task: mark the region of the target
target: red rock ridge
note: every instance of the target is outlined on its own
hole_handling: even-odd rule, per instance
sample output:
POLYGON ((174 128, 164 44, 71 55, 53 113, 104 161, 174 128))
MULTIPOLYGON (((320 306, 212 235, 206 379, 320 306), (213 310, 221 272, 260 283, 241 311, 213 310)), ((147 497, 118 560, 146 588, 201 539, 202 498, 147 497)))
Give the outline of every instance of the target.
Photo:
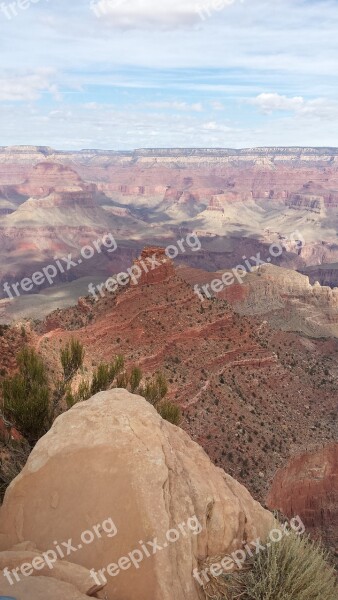
POLYGON ((318 450, 302 454, 292 459, 285 468, 278 471, 275 477, 267 499, 268 508, 281 510, 286 516, 291 517, 298 515, 302 518, 308 533, 321 538, 329 546, 334 548, 338 557, 338 443, 334 443, 318 450))

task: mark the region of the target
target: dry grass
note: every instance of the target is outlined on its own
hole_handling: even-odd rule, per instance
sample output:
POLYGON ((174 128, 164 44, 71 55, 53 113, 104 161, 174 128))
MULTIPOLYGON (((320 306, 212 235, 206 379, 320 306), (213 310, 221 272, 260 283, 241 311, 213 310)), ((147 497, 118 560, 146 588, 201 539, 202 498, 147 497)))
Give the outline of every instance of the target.
POLYGON ((0 504, 1 504, 7 488, 22 470, 26 463, 30 452, 30 448, 28 444, 24 442, 20 443, 13 443, 7 444, 2 448, 0 447, 1 456, 0 457, 0 504))
POLYGON ((224 575, 218 578, 210 578, 210 582, 204 588, 206 598, 214 600, 338 600, 338 590, 335 569, 330 566, 327 554, 319 544, 311 542, 307 537, 301 537, 292 532, 279 542, 271 545, 265 552, 260 552, 254 559, 248 559, 243 570, 224 575))

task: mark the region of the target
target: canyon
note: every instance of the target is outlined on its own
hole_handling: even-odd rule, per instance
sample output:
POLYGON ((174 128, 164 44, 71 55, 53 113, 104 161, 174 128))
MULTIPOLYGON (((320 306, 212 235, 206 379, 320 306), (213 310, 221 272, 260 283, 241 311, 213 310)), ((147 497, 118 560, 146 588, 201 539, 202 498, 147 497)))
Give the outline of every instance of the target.
POLYGON ((182 254, 175 261, 188 267, 210 271, 232 268, 241 263, 243 255, 267 255, 270 243, 283 243, 283 255, 273 261, 277 266, 298 271, 308 276, 312 284, 318 283, 333 288, 338 285, 337 203, 338 193, 337 149, 285 148, 262 148, 242 150, 212 149, 147 149, 130 152, 85 150, 78 152, 64 152, 45 147, 0 147, 0 322, 7 323, 14 319, 44 317, 53 309, 74 304, 79 296, 85 295, 89 283, 98 283, 128 266, 144 246, 153 244, 165 247, 193 230, 199 237, 202 245, 201 251, 182 254), (53 263, 56 258, 66 257, 71 253, 78 264, 77 268, 57 275, 51 288, 48 283, 12 300, 3 288, 5 283, 11 285, 53 263), (96 255, 89 261, 81 261, 80 250, 108 232, 115 236, 118 247, 116 253, 96 255), (287 242, 298 230, 305 244, 300 248, 287 242))
MULTIPOLYGON (((59 348, 75 336, 85 347, 84 373, 90 379, 97 365, 123 353, 128 368, 138 363, 146 381, 154 372, 163 372, 169 384, 167 398, 181 409, 181 428, 202 448, 213 463, 247 488, 254 499, 289 516, 298 511, 312 534, 319 536, 334 553, 338 543, 329 528, 336 530, 336 459, 335 448, 338 430, 338 148, 255 148, 243 150, 211 149, 143 149, 130 152, 87 150, 66 153, 45 147, 0 147, 0 381, 17 370, 16 355, 23 344, 28 344, 42 355, 52 380, 60 378, 59 348), (11 300, 2 286, 19 282, 70 254, 77 266, 57 274, 52 285, 44 284, 11 300), (249 268, 241 283, 236 279, 220 291, 202 299, 193 289, 210 283, 259 254, 265 264, 249 268), (141 280, 94 297, 87 290, 132 267, 142 269, 141 280), (82 250, 110 233, 118 245, 112 253, 101 247, 89 260, 83 260, 82 250), (200 248, 187 247, 171 261, 164 250, 190 235, 198 236, 200 248), (155 255, 159 266, 144 272, 143 265, 155 255), (273 258, 270 245, 279 244, 281 253, 273 258)), ((6 439, 21 440, 21 433, 7 424, 0 413, 0 430, 6 439)), ((13 537, 2 546, 6 551, 23 541, 13 537)), ((39 549, 47 540, 30 537, 39 549)), ((10 460, 6 446, 0 456, 10 460)))

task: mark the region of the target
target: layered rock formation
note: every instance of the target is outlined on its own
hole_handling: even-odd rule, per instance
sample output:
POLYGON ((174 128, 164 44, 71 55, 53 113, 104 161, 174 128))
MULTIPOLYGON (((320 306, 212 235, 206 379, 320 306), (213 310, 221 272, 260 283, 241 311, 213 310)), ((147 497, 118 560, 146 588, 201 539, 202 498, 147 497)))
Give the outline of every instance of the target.
MULTIPOLYGON (((197 600, 204 597, 192 574, 199 561, 243 547, 246 541, 265 537, 273 523, 272 515, 253 500, 247 490, 223 471, 213 466, 201 448, 180 429, 162 420, 154 408, 142 398, 118 389, 98 394, 87 402, 79 404, 56 420, 50 432, 40 440, 30 456, 27 465, 8 490, 0 514, 0 547, 5 554, 0 554, 0 567, 19 560, 6 550, 29 539, 43 552, 55 547, 54 541, 72 540, 75 545, 71 558, 73 562, 96 572, 121 559, 136 549, 143 551, 138 568, 125 558, 123 567, 111 577, 105 570, 107 583, 105 589, 110 599, 137 600, 197 600), (83 532, 95 528, 101 533, 90 543, 78 544, 83 532), (96 525, 111 519, 118 530, 108 536, 108 530, 96 525), (144 552, 144 544, 155 539, 160 547, 154 552, 144 552)), ((24 580, 24 592, 10 589, 21 600, 37 600, 45 579, 39 576, 24 580)), ((68 581, 63 574, 66 568, 62 562, 49 576, 54 580, 68 581)), ((87 574, 84 570, 82 580, 77 584, 82 593, 93 594, 93 590, 88 591, 87 574)), ((66 589, 60 586, 67 600, 82 600, 83 596, 66 589)), ((51 590, 47 600, 58 600, 62 597, 51 590)))
MULTIPOLYGON (((79 152, 59 152, 43 147, 0 148, 0 262, 4 265, 0 278, 0 298, 4 296, 1 284, 7 281, 14 283, 53 261, 55 255, 68 255, 74 248, 77 255, 82 245, 87 245, 107 231, 112 232, 119 243, 120 261, 111 256, 114 270, 123 270, 129 263, 131 245, 136 248, 133 259, 144 245, 166 245, 178 239, 183 232, 197 231, 203 241, 203 251, 181 257, 189 266, 210 270, 233 267, 241 261, 243 245, 247 256, 257 252, 265 253, 270 243, 289 235, 299 228, 307 245, 299 251, 285 251, 277 264, 298 270, 338 262, 338 246, 336 242, 338 193, 337 149, 283 148, 234 150, 230 149, 153 149, 122 152, 87 150, 79 152)), ((107 257, 102 255, 100 261, 84 262, 66 278, 58 277, 58 286, 101 272, 108 275, 107 257)), ((338 281, 334 267, 318 279, 332 287, 338 281)))
MULTIPOLYGON (((247 486, 257 499, 264 499, 275 471, 284 464, 292 454, 318 443, 318 438, 327 444, 336 438, 335 417, 337 404, 338 358, 338 339, 309 339, 295 334, 272 329, 265 320, 236 314, 226 301, 218 297, 202 301, 179 275, 184 269, 180 268, 168 278, 169 261, 152 271, 157 283, 147 281, 121 289, 95 301, 90 295, 74 307, 55 311, 34 328, 32 342, 43 356, 53 376, 62 377, 59 356, 60 347, 74 335, 86 348, 85 366, 89 377, 98 362, 110 362, 116 354, 124 354, 128 367, 139 365, 146 378, 161 370, 165 374, 169 387, 168 398, 179 405, 184 412, 182 426, 206 451, 213 461, 247 486)), ((245 284, 228 288, 245 291, 245 284)), ((221 276, 216 273, 211 279, 221 276)))
POLYGON ((184 267, 179 268, 180 275, 191 285, 208 285, 207 289, 211 295, 226 299, 239 314, 263 317, 274 327, 281 330, 298 332, 313 338, 332 337, 338 338, 338 288, 332 288, 328 286, 322 286, 317 282, 310 284, 309 277, 292 270, 269 264, 255 267, 245 275, 241 284, 234 279, 234 284, 227 286, 217 294, 212 293, 210 285, 212 281, 221 279, 224 272, 210 272, 184 267))
POLYGON ((284 469, 277 472, 267 499, 267 505, 272 509, 278 509, 289 517, 300 515, 306 527, 308 533, 323 540, 325 544, 333 550, 338 558, 338 442, 313 451, 299 455, 291 460, 284 469))
POLYGON ((174 276, 174 267, 172 261, 167 256, 164 249, 155 246, 153 247, 148 247, 142 250, 140 257, 134 261, 133 265, 141 271, 141 275, 137 281, 131 282, 131 285, 139 285, 154 284, 162 282, 169 278, 174 276), (153 268, 153 262, 155 261, 156 268, 153 268))

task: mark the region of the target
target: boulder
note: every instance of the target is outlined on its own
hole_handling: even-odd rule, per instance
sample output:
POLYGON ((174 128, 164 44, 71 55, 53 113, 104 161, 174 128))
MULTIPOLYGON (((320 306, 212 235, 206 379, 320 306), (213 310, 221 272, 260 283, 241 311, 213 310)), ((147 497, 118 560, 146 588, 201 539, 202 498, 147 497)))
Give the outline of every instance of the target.
MULTIPOLYGON (((36 559, 40 559, 38 563, 39 569, 33 569, 30 576, 49 577, 71 584, 84 594, 88 595, 92 595, 104 587, 104 585, 96 585, 87 569, 79 565, 68 562, 64 560, 58 560, 53 564, 51 569, 44 560, 43 554, 37 550, 21 550, 19 544, 18 546, 10 551, 0 552, 0 572, 7 568, 10 572, 24 564, 32 565, 36 559)), ((9 583, 12 579, 12 585, 17 585, 15 576, 10 574, 9 583)), ((25 576, 17 575, 21 579, 25 579, 25 576)))
POLYGON ((77 588, 72 585, 52 578, 42 577, 33 577, 25 578, 14 586, 10 584, 4 576, 0 575, 0 591, 2 595, 7 595, 12 598, 15 593, 15 600, 88 600, 88 596, 80 592, 77 588))
POLYGON ((43 553, 69 542, 73 549, 64 559, 92 570, 93 581, 107 583, 105 591, 109 600, 196 600, 205 596, 192 575, 193 570, 205 559, 241 548, 248 541, 265 537, 273 523, 273 516, 253 500, 248 491, 222 470, 214 466, 203 450, 181 429, 163 420, 146 400, 123 389, 114 389, 96 395, 57 418, 49 432, 38 442, 21 474, 10 485, 0 512, 0 543, 7 545, 2 551, 30 539, 43 553))

